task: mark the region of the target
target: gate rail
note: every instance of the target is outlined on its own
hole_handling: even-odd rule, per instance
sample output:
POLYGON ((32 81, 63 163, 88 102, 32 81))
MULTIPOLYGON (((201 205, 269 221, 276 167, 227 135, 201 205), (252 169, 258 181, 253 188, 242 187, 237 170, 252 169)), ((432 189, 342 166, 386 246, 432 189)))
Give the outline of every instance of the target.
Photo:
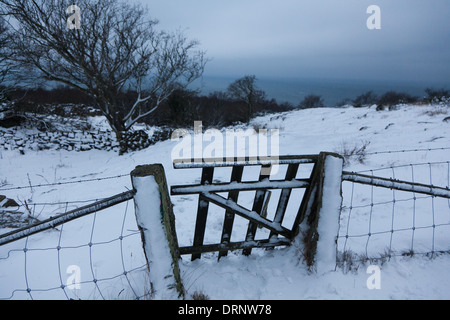
MULTIPOLYGON (((202 169, 200 184, 171 186, 170 195, 198 195, 197 215, 192 246, 179 247, 175 227, 175 217, 173 211, 163 165, 138 166, 131 174, 133 190, 122 193, 11 232, 0 235, 0 246, 61 225, 71 221, 133 199, 135 204, 136 222, 141 234, 142 244, 150 273, 152 296, 159 297, 170 294, 172 298, 184 298, 184 291, 178 261, 181 255, 191 255, 191 260, 200 259, 202 254, 209 252, 218 252, 219 259, 227 255, 229 251, 242 250, 244 255, 250 255, 253 248, 271 248, 291 245, 292 241, 301 237, 304 258, 308 266, 314 266, 319 270, 326 272, 335 269, 339 231, 339 223, 342 206, 342 181, 349 181, 355 183, 450 199, 450 188, 342 171, 343 158, 336 154, 323 152, 318 155, 286 156, 274 158, 216 159, 195 159, 174 161, 174 169, 202 169), (225 209, 221 238, 220 243, 204 244, 209 207, 211 203, 225 209), (294 209, 295 218, 291 228, 283 224, 293 189, 304 189, 303 197, 294 209), (249 221, 244 241, 230 242, 236 215, 249 221), (214 182, 215 168, 231 167, 231 176, 228 182, 214 182), (243 181, 244 168, 259 166, 259 177, 253 181, 243 181), (250 209, 238 204, 240 192, 254 191, 250 209), (282 179, 271 179, 274 166, 287 165, 286 173, 282 179), (314 164, 308 178, 297 178, 300 166, 306 164, 314 164), (261 239, 255 239, 258 226, 267 229, 268 237, 261 239), (267 215, 268 202, 273 200, 277 202, 269 219, 267 215), (270 190, 280 190, 279 199, 274 199, 270 190), (227 196, 220 195, 227 192, 227 196)), ((435 224, 433 220, 433 242, 435 224)), ((347 231, 346 240, 350 237, 347 231)), ((392 226, 391 237, 394 231, 392 226)))
POLYGON ((347 172, 344 171, 342 177, 343 180, 357 183, 370 185, 403 191, 418 193, 423 194, 450 199, 450 190, 447 186, 446 188, 423 184, 392 179, 360 174, 357 173, 347 172))
POLYGON ((0 246, 25 238, 31 235, 39 233, 46 230, 52 229, 68 222, 116 205, 129 200, 133 199, 135 193, 133 190, 125 192, 77 209, 56 216, 40 222, 36 223, 31 226, 22 227, 11 232, 0 235, 0 246))
POLYGON ((319 212, 321 208, 325 163, 327 157, 341 157, 331 153, 322 153, 318 155, 283 156, 278 158, 212 159, 201 159, 179 160, 174 162, 174 169, 191 169, 198 168, 202 169, 201 180, 200 184, 171 186, 171 195, 199 195, 196 224, 192 246, 180 247, 180 255, 192 255, 191 260, 199 259, 202 253, 219 251, 219 259, 227 255, 228 251, 243 249, 243 255, 250 255, 252 248, 273 248, 279 246, 289 246, 299 232, 300 225, 306 220, 308 232, 305 241, 311 248, 311 253, 307 249, 308 260, 312 265, 317 239, 317 227, 319 212), (223 225, 223 229, 220 243, 214 244, 204 244, 204 239, 209 206, 210 202, 226 210, 223 225), (306 189, 291 228, 287 228, 282 225, 292 190, 301 188, 306 189), (236 215, 249 220, 245 241, 235 242, 230 241, 233 228, 234 219, 236 215), (270 190, 281 190, 273 220, 267 220, 265 212, 269 198, 270 190), (213 183, 214 169, 223 167, 232 167, 230 182, 222 183, 213 183), (239 193, 246 191, 256 191, 251 210, 238 204, 239 193), (261 166, 258 180, 242 182, 242 178, 244 167, 261 166), (283 180, 269 180, 273 165, 287 165, 287 170, 283 180), (309 179, 297 179, 298 168, 303 164, 315 164, 309 179), (270 233, 268 238, 256 240, 255 236, 258 226, 268 229, 270 233), (216 193, 228 193, 227 199, 216 193))

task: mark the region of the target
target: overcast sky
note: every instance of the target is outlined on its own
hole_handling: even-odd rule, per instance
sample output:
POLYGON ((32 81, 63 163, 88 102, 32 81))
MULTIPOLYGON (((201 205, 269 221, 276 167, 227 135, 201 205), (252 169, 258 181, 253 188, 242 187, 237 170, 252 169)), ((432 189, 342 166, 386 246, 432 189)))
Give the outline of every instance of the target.
POLYGON ((212 60, 208 64, 204 75, 231 76, 235 77, 253 73, 259 77, 336 78, 392 80, 450 83, 450 0, 269 0, 139 0, 147 5, 152 17, 160 20, 160 27, 166 30, 182 29, 191 38, 199 40, 202 48, 212 60), (366 12, 369 5, 378 5, 381 10, 381 30, 368 30, 366 23, 371 15, 366 12))

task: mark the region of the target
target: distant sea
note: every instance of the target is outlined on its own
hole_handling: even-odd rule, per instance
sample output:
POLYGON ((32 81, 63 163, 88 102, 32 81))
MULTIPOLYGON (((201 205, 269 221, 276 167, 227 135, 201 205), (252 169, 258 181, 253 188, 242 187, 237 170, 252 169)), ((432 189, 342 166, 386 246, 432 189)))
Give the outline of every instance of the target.
MULTIPOLYGON (((425 89, 429 87, 437 89, 443 88, 450 89, 450 83, 445 84, 392 81, 364 80, 314 79, 281 79, 257 78, 257 85, 260 89, 265 91, 268 99, 276 99, 278 103, 288 102, 296 106, 309 94, 313 94, 321 96, 326 106, 331 107, 335 106, 347 98, 351 100, 364 93, 371 90, 376 94, 381 95, 389 91, 404 92, 420 98, 426 96, 425 89)), ((204 94, 208 94, 215 91, 225 91, 230 83, 237 79, 229 77, 204 76, 201 80, 197 80, 192 86, 193 89, 198 89, 204 94)))

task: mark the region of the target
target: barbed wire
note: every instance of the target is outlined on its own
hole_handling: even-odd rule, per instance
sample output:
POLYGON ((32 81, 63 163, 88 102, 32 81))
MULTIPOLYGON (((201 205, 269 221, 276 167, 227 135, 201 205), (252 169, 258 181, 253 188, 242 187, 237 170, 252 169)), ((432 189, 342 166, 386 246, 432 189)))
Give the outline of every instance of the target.
MULTIPOLYGON (((0 191, 7 191, 28 189, 53 186, 57 186, 82 183, 103 181, 121 178, 129 176, 129 173, 112 176, 97 178, 72 180, 64 182, 60 182, 41 184, 19 186, 4 188, 0 188, 0 191)), ((437 151, 450 150, 450 147, 441 147, 439 148, 418 148, 414 149, 392 150, 376 151, 370 152, 366 152, 365 155, 391 154, 399 153, 420 152, 426 152, 437 151)), ((409 165, 391 166, 388 168, 396 168, 411 165, 411 164, 407 164, 409 165)), ((371 169, 375 171, 382 170, 386 168, 379 168, 377 169, 371 169)), ((443 162, 434 162, 434 164, 443 163, 448 163, 449 161, 443 162)), ((369 172, 370 170, 357 171, 360 172, 369 172)), ((96 173, 91 173, 90 175, 98 174, 96 173)), ((420 165, 418 164, 412 164, 414 165, 420 165)), ((428 162, 423 164, 428 164, 428 162)))
MULTIPOLYGON (((406 197, 398 191, 390 190, 390 195, 379 193, 377 187, 371 185, 368 196, 355 182, 351 182, 351 190, 345 189, 343 193, 344 203, 341 218, 341 227, 337 238, 339 257, 350 257, 349 253, 354 253, 363 259, 375 259, 377 254, 382 259, 388 259, 395 256, 418 254, 429 254, 433 256, 440 252, 450 252, 450 245, 446 246, 441 243, 449 243, 448 232, 436 232, 450 228, 450 211, 450 200, 439 201, 432 196, 419 196, 413 192, 406 197), (396 235, 410 233, 408 242, 404 235, 399 245, 396 235), (398 224, 400 217, 405 221, 404 215, 409 219, 410 225, 398 224), (417 237, 419 232, 424 232, 427 234, 417 237), (430 202, 426 205, 422 204, 426 201, 430 202)), ((147 299, 150 295, 150 289, 133 285, 133 274, 141 278, 147 269, 144 257, 138 266, 128 266, 124 245, 125 239, 133 239, 136 243, 132 254, 143 254, 140 233, 133 221, 133 228, 128 227, 129 200, 124 209, 120 231, 117 235, 95 242, 99 211, 92 214, 88 241, 65 246, 62 235, 73 231, 68 230, 67 223, 54 230, 59 233, 57 243, 53 246, 34 247, 41 241, 33 236, 27 237, 21 248, 16 244, 10 249, 0 247, 0 264, 23 264, 22 285, 19 278, 12 280, 17 285, 6 296, 0 289, 0 300, 9 300, 21 295, 32 299, 39 298, 41 294, 60 295, 66 299, 75 299, 79 298, 64 280, 63 253, 72 250, 84 250, 89 271, 89 279, 75 283, 82 286, 89 285, 101 299, 110 299, 112 294, 104 287, 111 287, 110 283, 116 280, 123 282, 117 297, 126 289, 134 299, 147 299), (37 276, 29 261, 33 253, 51 253, 56 255, 56 273, 57 283, 42 288, 33 284, 33 279, 37 276), (101 247, 117 243, 120 248, 120 270, 111 275, 99 276, 95 258, 98 249, 105 254, 101 247)), ((393 178, 398 174, 396 170, 409 167, 411 182, 418 180, 417 170, 422 169, 422 176, 427 176, 429 184, 434 184, 432 170, 436 166, 447 165, 447 172, 440 172, 440 176, 447 179, 447 189, 450 185, 450 161, 440 161, 390 166, 382 168, 360 171, 374 173, 383 170, 388 170, 393 178), (424 173, 423 166, 428 166, 428 172, 424 173)), ((113 176, 16 187, 0 188, 0 191, 6 191, 111 180, 130 176, 128 173, 113 176)), ((71 205, 97 201, 102 199, 28 203, 32 208, 50 206, 65 206, 65 213, 71 205)), ((421 152, 450 150, 450 148, 436 148, 370 152, 369 155, 408 152, 421 152)), ((26 204, 22 204, 20 208, 26 208, 26 204)), ((46 263, 45 259, 40 259, 42 263, 46 263)), ((114 258, 108 253, 108 258, 114 258)))
POLYGON ((398 165, 394 165, 383 167, 371 169, 364 170, 358 171, 356 172, 361 173, 374 172, 379 171, 393 169, 404 168, 413 166, 438 165, 446 164, 449 165, 450 163, 450 161, 437 161, 435 162, 429 162, 413 163, 398 165))
POLYGON ((418 148, 414 149, 394 150, 389 150, 381 151, 367 152, 364 154, 368 155, 387 154, 399 153, 418 152, 426 152, 437 151, 450 150, 450 147, 442 147, 438 148, 418 148))
POLYGON ((124 177, 129 176, 129 173, 125 174, 122 174, 114 176, 105 177, 97 178, 85 179, 75 180, 63 182, 48 183, 44 184, 30 185, 14 187, 4 188, 0 188, 0 191, 8 191, 26 189, 30 189, 44 187, 55 186, 59 186, 73 184, 102 181, 116 179, 124 177))

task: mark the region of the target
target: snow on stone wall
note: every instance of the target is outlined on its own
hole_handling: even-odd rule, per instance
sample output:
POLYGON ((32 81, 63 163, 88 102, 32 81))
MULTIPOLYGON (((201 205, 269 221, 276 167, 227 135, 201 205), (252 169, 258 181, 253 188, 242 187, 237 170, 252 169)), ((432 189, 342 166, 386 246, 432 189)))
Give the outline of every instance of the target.
POLYGON ((111 151, 110 150, 117 151, 119 146, 116 140, 113 132, 100 130, 79 130, 69 128, 65 130, 51 131, 43 132, 36 130, 30 130, 19 128, 14 128, 6 129, 0 128, 0 150, 17 150, 21 151, 30 150, 36 151, 43 150, 56 150, 79 151, 86 151, 94 149, 111 151))

